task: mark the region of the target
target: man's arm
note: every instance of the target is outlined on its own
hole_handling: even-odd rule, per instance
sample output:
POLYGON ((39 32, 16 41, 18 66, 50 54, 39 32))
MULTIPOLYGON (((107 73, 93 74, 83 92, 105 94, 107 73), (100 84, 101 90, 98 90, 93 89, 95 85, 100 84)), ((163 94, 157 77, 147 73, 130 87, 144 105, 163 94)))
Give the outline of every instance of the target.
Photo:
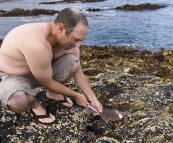
POLYGON ((87 97, 90 102, 91 100, 91 103, 92 107, 93 107, 100 112, 102 112, 102 106, 101 104, 97 99, 89 84, 87 79, 82 70, 81 67, 80 67, 74 77, 74 79, 76 83, 81 90, 87 97))
POLYGON ((32 45, 26 48, 24 49, 26 50, 22 50, 23 55, 24 55, 30 69, 30 70, 34 76, 42 86, 43 86, 49 90, 55 92, 55 93, 73 97, 80 106, 82 106, 87 107, 85 106, 89 103, 88 102, 85 96, 74 91, 68 88, 59 82, 55 81, 52 77, 52 68, 51 63, 53 54, 52 53, 52 47, 47 43, 46 43, 43 41, 41 45, 37 42, 34 42, 39 44, 32 45))
MULTIPOLYGON (((84 96, 85 94, 90 102, 91 100, 91 103, 92 107, 93 107, 100 112, 102 112, 102 106, 101 104, 97 99, 89 84, 87 79, 82 70, 80 66, 78 70, 75 74, 74 77, 73 77, 76 83, 79 88, 84 94, 84 96)), ((80 53, 79 46, 81 45, 79 45, 74 48, 68 51, 69 53, 73 54, 79 58, 80 57, 80 53)))

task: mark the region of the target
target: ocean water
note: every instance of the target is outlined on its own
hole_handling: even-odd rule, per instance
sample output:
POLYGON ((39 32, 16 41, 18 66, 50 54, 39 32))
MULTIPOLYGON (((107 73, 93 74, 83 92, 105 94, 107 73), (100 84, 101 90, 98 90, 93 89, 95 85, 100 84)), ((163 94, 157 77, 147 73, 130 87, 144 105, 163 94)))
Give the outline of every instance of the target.
MULTIPOLYGON (((86 38, 81 44, 88 45, 96 45, 100 46, 113 45, 124 45, 128 47, 132 47, 139 50, 143 50, 145 49, 153 51, 159 51, 161 48, 173 50, 173 17, 172 19, 173 11, 173 0, 154 0, 150 1, 146 0, 122 0, 124 1, 116 0, 106 0, 105 2, 85 3, 78 2, 74 3, 54 4, 38 4, 41 2, 46 2, 57 1, 55 0, 0 0, 0 9, 6 10, 8 11, 14 8, 22 8, 26 10, 28 9, 39 8, 50 9, 59 11, 64 8, 69 7, 74 7, 80 9, 86 16, 88 20, 89 24, 89 30, 88 34, 86 38), (148 3, 165 5, 168 7, 155 10, 131 11, 127 11, 115 10, 115 7, 127 4, 131 4, 135 5, 139 4, 148 3), (103 9, 103 11, 95 12, 89 12, 85 10, 89 8, 98 8, 103 9)), ((38 16, 22 17, 0 17, 0 38, 3 39, 8 32, 15 27, 19 25, 27 23, 40 22, 47 22, 53 21, 56 15, 51 16, 46 16, 42 15, 38 16)))

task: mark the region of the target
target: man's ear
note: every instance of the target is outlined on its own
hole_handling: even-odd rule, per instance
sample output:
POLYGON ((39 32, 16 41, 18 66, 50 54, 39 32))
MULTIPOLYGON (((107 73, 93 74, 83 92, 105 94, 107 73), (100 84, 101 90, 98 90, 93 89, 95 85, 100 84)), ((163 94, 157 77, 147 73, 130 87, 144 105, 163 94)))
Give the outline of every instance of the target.
POLYGON ((61 24, 58 24, 58 31, 61 33, 65 32, 65 25, 63 23, 59 23, 61 24))

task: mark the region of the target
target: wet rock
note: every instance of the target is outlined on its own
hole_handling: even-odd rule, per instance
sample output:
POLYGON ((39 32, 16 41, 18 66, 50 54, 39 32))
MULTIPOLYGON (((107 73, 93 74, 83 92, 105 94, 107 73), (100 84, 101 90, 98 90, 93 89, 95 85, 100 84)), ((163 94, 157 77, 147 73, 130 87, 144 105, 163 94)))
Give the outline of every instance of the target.
POLYGON ((59 3, 57 4, 66 3, 73 3, 80 2, 84 3, 89 2, 102 2, 106 0, 61 0, 63 1, 58 1, 46 2, 42 2, 38 4, 56 4, 59 3))
POLYGON ((12 0, 0 0, 0 4, 2 2, 10 1, 12 0))
POLYGON ((160 5, 147 3, 143 3, 145 4, 133 5, 128 4, 121 6, 117 7, 114 9, 119 10, 133 11, 146 10, 153 10, 167 7, 164 5, 160 5))
POLYGON ((85 10, 87 11, 91 11, 95 12, 102 11, 101 9, 97 8, 89 8, 85 10))
POLYGON ((54 10, 39 9, 33 8, 35 9, 30 10, 26 10, 18 8, 14 8, 13 10, 9 11, 5 11, 1 10, 0 13, 0 17, 4 17, 19 16, 31 16, 46 15, 53 15, 59 12, 54 10))
POLYGON ((75 3, 77 1, 73 0, 64 0, 62 1, 58 1, 46 2, 42 2, 38 4, 56 4, 69 3, 75 3))
POLYGON ((102 2, 107 0, 80 0, 83 2, 102 2))

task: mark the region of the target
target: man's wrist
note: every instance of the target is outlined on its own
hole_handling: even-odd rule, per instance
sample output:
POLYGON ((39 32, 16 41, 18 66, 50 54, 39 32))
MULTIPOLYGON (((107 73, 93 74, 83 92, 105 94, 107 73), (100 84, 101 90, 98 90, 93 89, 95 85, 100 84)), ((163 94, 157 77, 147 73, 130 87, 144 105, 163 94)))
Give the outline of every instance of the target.
POLYGON ((97 100, 97 98, 94 94, 93 96, 87 96, 89 101, 92 101, 90 102, 97 100))

